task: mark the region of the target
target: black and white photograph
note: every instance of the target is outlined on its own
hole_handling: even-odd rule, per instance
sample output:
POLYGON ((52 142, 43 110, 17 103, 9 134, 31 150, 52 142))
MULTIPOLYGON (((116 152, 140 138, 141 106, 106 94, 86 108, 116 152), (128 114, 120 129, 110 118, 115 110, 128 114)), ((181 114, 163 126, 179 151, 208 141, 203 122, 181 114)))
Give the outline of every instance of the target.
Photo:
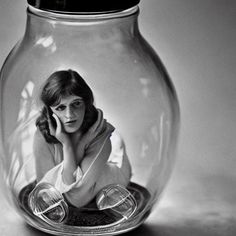
POLYGON ((9 236, 18 234, 28 236, 64 235, 89 236, 99 235, 200 236, 234 236, 236 232, 236 173, 236 130, 235 126, 236 116, 236 30, 236 2, 232 0, 208 0, 204 1, 182 0, 130 0, 117 2, 105 0, 98 1, 54 0, 1 0, 0 5, 0 199, 0 212, 3 217, 0 223, 0 235, 9 236))

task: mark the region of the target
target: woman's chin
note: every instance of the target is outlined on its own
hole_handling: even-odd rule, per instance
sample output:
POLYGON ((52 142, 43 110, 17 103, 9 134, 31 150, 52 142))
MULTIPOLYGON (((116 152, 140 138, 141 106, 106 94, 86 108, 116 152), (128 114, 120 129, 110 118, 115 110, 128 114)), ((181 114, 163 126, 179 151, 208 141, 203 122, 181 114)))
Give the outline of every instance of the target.
POLYGON ((69 133, 73 133, 77 131, 81 128, 82 122, 83 121, 79 121, 69 124, 64 124, 64 128, 65 132, 69 133))
POLYGON ((64 128, 67 134, 68 133, 73 133, 77 131, 79 129, 76 127, 66 127, 64 128))

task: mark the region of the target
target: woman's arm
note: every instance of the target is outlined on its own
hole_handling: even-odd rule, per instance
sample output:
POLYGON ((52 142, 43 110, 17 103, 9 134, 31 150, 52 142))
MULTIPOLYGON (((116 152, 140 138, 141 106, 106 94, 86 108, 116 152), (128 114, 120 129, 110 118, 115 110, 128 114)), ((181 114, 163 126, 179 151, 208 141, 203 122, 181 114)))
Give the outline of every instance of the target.
POLYGON ((63 149, 63 164, 62 179, 65 184, 70 185, 74 183, 76 179, 74 175, 74 173, 77 168, 75 158, 74 148, 73 147, 71 141, 67 135, 63 130, 61 123, 59 119, 56 115, 53 115, 54 119, 55 118, 57 126, 56 125, 56 129, 54 129, 53 130, 52 125, 49 124, 50 128, 50 133, 51 133, 61 142, 63 149))
POLYGON ((63 151, 64 160, 60 163, 55 163, 55 150, 52 144, 47 143, 39 130, 37 130, 34 136, 34 140, 33 151, 35 158, 36 177, 38 182, 42 181, 43 182, 47 182, 55 185, 62 181, 69 186, 71 184, 77 180, 74 174, 76 168, 75 163, 71 162, 70 159, 73 158, 74 153, 69 144, 64 144, 62 153, 63 151))
POLYGON ((110 155, 111 151, 111 144, 110 137, 113 131, 114 131, 114 127, 106 121, 103 117, 102 111, 98 108, 98 117, 96 121, 84 135, 80 138, 76 151, 77 158, 81 160, 79 164, 83 174, 83 180, 89 173, 89 177, 96 180, 102 172, 102 168, 106 163, 110 155), (81 153, 83 153, 83 158, 80 157, 81 153))
POLYGON ((74 185, 71 191, 66 192, 65 195, 68 201, 72 204, 78 207, 84 206, 94 198, 97 193, 97 183, 100 187, 100 182, 99 180, 103 173, 106 168, 106 164, 110 154, 111 150, 111 144, 109 136, 101 142, 103 143, 98 143, 94 146, 89 148, 89 151, 86 152, 84 158, 81 163, 81 168, 83 172, 82 179, 78 183, 74 185))
POLYGON ((77 167, 76 166, 75 159, 74 150, 71 144, 69 143, 64 143, 63 146, 63 159, 64 157, 63 164, 63 170, 62 175, 63 181, 64 183, 69 185, 75 182, 75 178, 74 173, 77 167))
POLYGON ((85 179, 96 181, 101 175, 105 164, 106 164, 111 152, 111 146, 110 135, 108 136, 102 137, 102 138, 90 147, 88 149, 85 154, 85 156, 82 162, 81 163, 81 167, 83 174, 83 181, 87 180, 85 179))

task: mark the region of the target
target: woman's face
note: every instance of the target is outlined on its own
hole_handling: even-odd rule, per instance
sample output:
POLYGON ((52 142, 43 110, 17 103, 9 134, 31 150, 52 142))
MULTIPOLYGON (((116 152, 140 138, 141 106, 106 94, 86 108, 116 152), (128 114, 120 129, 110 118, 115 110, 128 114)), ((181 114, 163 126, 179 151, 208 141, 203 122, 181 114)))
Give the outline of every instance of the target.
POLYGON ((83 122, 85 113, 85 105, 83 100, 81 97, 74 95, 70 95, 61 99, 60 103, 58 105, 49 107, 52 109, 53 113, 57 115, 61 122, 63 126, 65 131, 68 133, 72 133, 80 129, 81 126, 83 122))

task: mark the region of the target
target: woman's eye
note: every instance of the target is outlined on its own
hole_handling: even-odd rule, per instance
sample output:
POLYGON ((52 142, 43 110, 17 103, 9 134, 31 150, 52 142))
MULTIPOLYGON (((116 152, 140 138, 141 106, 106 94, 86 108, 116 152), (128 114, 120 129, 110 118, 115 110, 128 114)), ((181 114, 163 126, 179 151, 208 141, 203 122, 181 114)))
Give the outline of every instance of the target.
POLYGON ((73 104, 73 107, 81 107, 79 106, 83 103, 80 101, 75 101, 77 102, 73 102, 72 106, 73 104))
POLYGON ((62 105, 60 106, 59 106, 55 109, 58 111, 63 111, 65 108, 66 107, 62 105))

